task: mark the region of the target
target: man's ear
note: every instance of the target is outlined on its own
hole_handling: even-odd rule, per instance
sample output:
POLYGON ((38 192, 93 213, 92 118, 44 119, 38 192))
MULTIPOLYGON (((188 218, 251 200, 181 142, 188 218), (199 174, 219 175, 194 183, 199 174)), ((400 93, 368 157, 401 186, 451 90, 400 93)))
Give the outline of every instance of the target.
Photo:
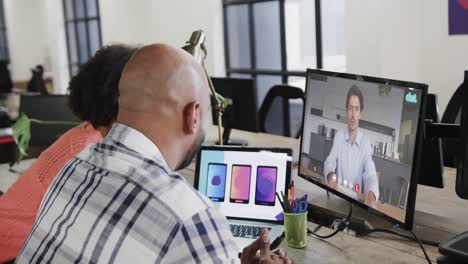
POLYGON ((184 107, 183 114, 183 129, 184 133, 189 134, 195 134, 198 130, 198 128, 201 124, 200 102, 196 101, 188 104, 184 107))

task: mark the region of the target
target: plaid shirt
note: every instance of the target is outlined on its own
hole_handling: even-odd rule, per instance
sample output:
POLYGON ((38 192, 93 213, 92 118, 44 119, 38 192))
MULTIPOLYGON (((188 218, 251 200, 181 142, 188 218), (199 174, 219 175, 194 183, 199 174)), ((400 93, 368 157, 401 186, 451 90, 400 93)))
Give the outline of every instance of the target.
POLYGON ((87 148, 66 164, 49 188, 42 202, 32 230, 17 259, 18 263, 191 263, 231 263, 239 261, 237 256, 238 250, 235 244, 226 219, 217 211, 209 200, 197 192, 183 177, 170 170, 157 147, 140 132, 121 124, 115 124, 107 137, 100 142, 87 148))

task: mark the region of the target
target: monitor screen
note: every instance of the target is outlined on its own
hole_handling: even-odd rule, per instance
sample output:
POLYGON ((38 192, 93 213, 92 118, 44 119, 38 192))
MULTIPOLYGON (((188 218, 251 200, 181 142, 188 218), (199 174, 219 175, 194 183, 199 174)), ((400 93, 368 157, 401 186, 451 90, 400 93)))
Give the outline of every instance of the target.
POLYGON ((206 195, 224 215, 228 217, 276 221, 283 221, 282 208, 274 193, 285 192, 286 184, 290 177, 291 150, 287 149, 234 148, 230 147, 202 147, 197 158, 197 163, 195 185, 199 192, 206 195))
POLYGON ((412 224, 417 178, 414 168, 419 164, 418 155, 423 112, 422 106, 427 92, 427 86, 420 84, 315 70, 307 70, 306 99, 304 114, 304 127, 302 131, 299 175, 365 208, 373 208, 393 220, 407 227, 412 224), (411 216, 407 217, 408 212, 411 216))

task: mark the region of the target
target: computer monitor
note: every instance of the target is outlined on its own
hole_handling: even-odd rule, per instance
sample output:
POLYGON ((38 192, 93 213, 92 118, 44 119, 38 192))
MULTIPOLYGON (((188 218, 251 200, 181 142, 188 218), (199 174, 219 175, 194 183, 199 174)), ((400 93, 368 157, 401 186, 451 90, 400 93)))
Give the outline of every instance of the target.
MULTIPOLYGON (((232 128, 254 132, 258 132, 258 124, 255 83, 253 79, 233 78, 218 78, 212 77, 211 80, 216 91, 223 96, 230 99, 231 103, 223 113, 222 120, 224 129, 223 138, 223 145, 247 145, 247 142, 239 140, 230 140, 230 133, 232 128)), ((213 121, 217 126, 217 116, 215 111, 213 109, 213 121)))
MULTIPOLYGON (((433 187, 440 188, 444 188, 444 182, 443 178, 444 168, 442 150, 442 142, 441 138, 437 137, 433 137, 426 135, 423 140, 422 163, 420 164, 424 164, 421 168, 418 184, 433 187)), ((440 122, 439 117, 438 105, 437 100, 437 95, 428 93, 426 103, 425 120, 430 120, 435 123, 440 122)))
MULTIPOLYGON (((72 112, 68 106, 68 95, 31 95, 21 95, 20 100, 20 114, 25 113, 30 118, 32 118, 47 121, 74 121, 78 123, 80 121, 72 112)), ((31 135, 30 146, 28 152, 29 156, 36 157, 45 149, 49 146, 68 130, 77 125, 53 124, 43 124, 31 123, 31 135)))
POLYGON ((299 164, 299 176, 347 200, 407 229, 412 227, 418 178, 421 165, 422 136, 424 120, 424 109, 427 92, 427 85, 402 81, 309 69, 307 73, 302 137, 299 164))

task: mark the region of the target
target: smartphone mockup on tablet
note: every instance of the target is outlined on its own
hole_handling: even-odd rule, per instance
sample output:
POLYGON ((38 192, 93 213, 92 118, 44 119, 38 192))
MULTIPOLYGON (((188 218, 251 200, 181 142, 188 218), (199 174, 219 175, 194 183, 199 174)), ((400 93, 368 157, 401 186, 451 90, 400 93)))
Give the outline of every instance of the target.
POLYGON ((255 195, 255 204, 258 205, 274 206, 275 204, 276 183, 277 179, 277 167, 269 166, 258 166, 257 169, 256 190, 255 195))
POLYGON ((232 166, 231 187, 230 198, 230 202, 235 203, 245 203, 245 204, 249 203, 250 188, 251 170, 251 165, 236 165, 238 164, 232 166))
POLYGON ((226 176, 227 170, 227 165, 219 163, 208 163, 208 170, 207 191, 207 195, 211 200, 219 202, 224 201, 225 197, 226 176))

